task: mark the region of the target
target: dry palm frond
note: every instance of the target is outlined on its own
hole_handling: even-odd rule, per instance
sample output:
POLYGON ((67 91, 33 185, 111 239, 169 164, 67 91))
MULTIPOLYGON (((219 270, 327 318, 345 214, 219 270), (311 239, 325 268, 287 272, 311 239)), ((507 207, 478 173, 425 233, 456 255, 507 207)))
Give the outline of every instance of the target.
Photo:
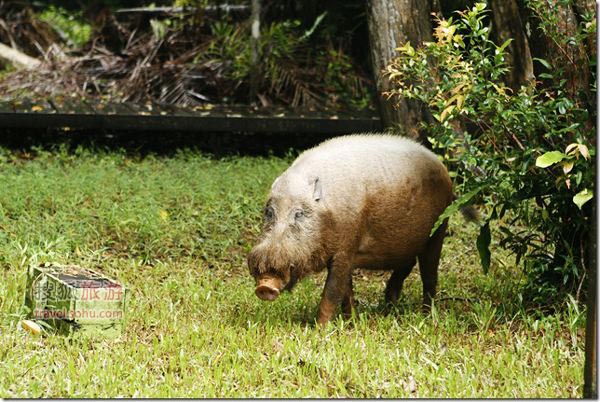
MULTIPOLYGON (((247 22, 232 24, 202 16, 181 20, 176 27, 165 25, 159 37, 147 21, 141 18, 118 21, 107 9, 93 10, 94 20, 93 37, 83 48, 72 50, 46 25, 37 20, 34 13, 27 7, 8 6, 0 0, 0 41, 36 43, 35 48, 28 50, 45 61, 40 69, 29 72, 20 71, 6 74, 0 80, 0 96, 6 98, 26 93, 31 96, 46 97, 62 94, 76 94, 81 97, 142 103, 151 102, 191 107, 207 103, 247 103, 250 66, 248 30, 247 22), (29 21, 26 30, 16 26, 24 21, 29 21), (198 25, 190 24, 191 20, 202 22, 198 25)), ((342 88, 349 96, 364 97, 372 85, 366 75, 353 70, 336 79, 339 83, 333 86, 323 81, 327 75, 328 61, 314 55, 319 53, 328 54, 330 44, 320 44, 322 50, 304 41, 284 23, 267 29, 264 36, 262 64, 259 68, 260 74, 259 96, 263 104, 275 104, 306 108, 335 108, 344 107, 332 91, 342 88)))

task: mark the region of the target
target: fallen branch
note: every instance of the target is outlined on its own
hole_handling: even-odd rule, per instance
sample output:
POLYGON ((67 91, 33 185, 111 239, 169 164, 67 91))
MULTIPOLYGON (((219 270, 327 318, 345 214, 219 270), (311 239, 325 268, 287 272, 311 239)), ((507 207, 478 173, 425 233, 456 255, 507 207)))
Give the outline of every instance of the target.
POLYGON ((29 56, 13 48, 0 43, 0 59, 7 61, 11 64, 18 69, 23 69, 32 70, 40 67, 41 61, 35 58, 29 56))
MULTIPOLYGON (((199 8, 193 7, 135 7, 133 8, 125 8, 116 10, 117 13, 165 13, 170 14, 181 13, 187 11, 195 11, 199 8)), ((207 5, 200 8, 206 11, 222 11, 226 12, 239 11, 246 11, 250 10, 250 5, 240 5, 220 4, 218 5, 207 5)))

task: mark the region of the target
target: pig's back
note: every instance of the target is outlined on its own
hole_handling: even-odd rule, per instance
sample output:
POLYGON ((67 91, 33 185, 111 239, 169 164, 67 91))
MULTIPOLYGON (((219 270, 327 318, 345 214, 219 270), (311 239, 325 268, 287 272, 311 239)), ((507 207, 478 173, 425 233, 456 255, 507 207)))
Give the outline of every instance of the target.
POLYGON ((450 183, 446 169, 434 153, 412 140, 404 137, 378 134, 363 134, 336 137, 302 153, 291 166, 290 170, 312 177, 318 177, 322 182, 323 188, 341 196, 346 193, 355 196, 381 190, 381 187, 396 187, 404 183, 412 181, 438 177, 445 182, 450 183))

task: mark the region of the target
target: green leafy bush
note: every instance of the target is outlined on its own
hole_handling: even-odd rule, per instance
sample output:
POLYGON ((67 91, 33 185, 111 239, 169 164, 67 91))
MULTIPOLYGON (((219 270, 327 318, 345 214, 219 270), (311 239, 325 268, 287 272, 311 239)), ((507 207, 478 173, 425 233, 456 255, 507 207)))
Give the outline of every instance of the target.
POLYGON ((80 20, 74 12, 65 10, 65 9, 51 5, 40 14, 39 18, 50 25, 62 36, 76 46, 80 47, 87 43, 91 37, 92 30, 90 25, 80 20))
MULTIPOLYGON (((400 48, 400 56, 388 66, 388 75, 394 86, 388 96, 416 99, 426 103, 437 122, 426 127, 431 142, 457 174, 457 192, 464 194, 447 211, 457 210, 456 205, 472 202, 485 203, 488 212, 477 243, 484 270, 489 267, 490 223, 496 225, 501 236, 499 244, 513 251, 529 278, 525 294, 540 302, 553 302, 561 294, 578 291, 581 287, 592 228, 594 172, 595 138, 592 117, 581 99, 564 89, 567 84, 560 69, 554 69, 550 62, 536 59, 546 67, 544 83, 534 82, 514 92, 502 82, 509 69, 503 60, 508 42, 498 45, 490 39, 490 27, 486 25, 486 4, 478 3, 472 9, 458 13, 458 19, 438 20, 434 33, 434 41, 416 49, 409 43, 400 48)), ((586 29, 596 29, 588 25, 586 29)))

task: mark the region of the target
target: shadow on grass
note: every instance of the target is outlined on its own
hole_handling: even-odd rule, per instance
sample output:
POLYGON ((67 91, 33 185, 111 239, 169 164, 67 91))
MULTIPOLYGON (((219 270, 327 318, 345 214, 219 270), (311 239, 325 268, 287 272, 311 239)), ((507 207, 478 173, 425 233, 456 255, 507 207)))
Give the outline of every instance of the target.
MULTIPOLYGON (((290 293, 284 293, 278 300, 271 302, 256 301, 252 295, 243 302, 228 310, 222 319, 238 327, 247 328, 248 322, 272 327, 293 326, 317 328, 316 321, 320 299, 320 286, 302 283, 302 287, 294 290, 290 293)), ((354 316, 350 318, 343 318, 340 307, 332 319, 332 324, 339 320, 344 321, 344 325, 352 327, 357 319, 366 320, 385 318, 398 318, 415 313, 423 314, 420 301, 404 298, 392 306, 386 304, 382 296, 380 301, 374 302, 360 299, 356 300, 354 316)))
MULTIPOLYGON (((421 320, 436 322, 442 322, 449 321, 458 328, 466 330, 486 330, 490 328, 507 325, 512 326, 517 321, 543 318, 544 314, 533 315, 519 302, 509 301, 504 302, 493 298, 491 294, 482 294, 477 298, 455 297, 440 294, 435 302, 433 308, 425 311, 422 306, 420 296, 410 295, 405 295, 394 305, 386 304, 383 299, 377 301, 357 300, 354 317, 344 319, 339 309, 331 322, 344 321, 344 326, 351 327, 355 326, 359 320, 375 321, 392 319, 401 322, 409 322, 417 317, 421 320)), ((245 310, 242 318, 238 311, 229 313, 228 321, 237 326, 246 327, 248 321, 253 323, 272 327, 295 326, 317 328, 316 321, 318 305, 321 296, 312 297, 313 291, 299 298, 277 301, 273 303, 252 303, 245 310)))
POLYGON ((270 155, 283 156, 294 150, 307 149, 332 136, 321 134, 283 134, 261 133, 205 133, 183 132, 145 132, 135 131, 105 132, 99 131, 47 129, 49 130, 0 129, 0 145, 9 149, 19 151, 27 151, 37 148, 52 150, 62 146, 72 151, 79 147, 104 150, 119 150, 124 149, 127 153, 144 155, 148 154, 171 155, 179 150, 186 149, 199 150, 211 153, 216 156, 243 155, 270 155))

